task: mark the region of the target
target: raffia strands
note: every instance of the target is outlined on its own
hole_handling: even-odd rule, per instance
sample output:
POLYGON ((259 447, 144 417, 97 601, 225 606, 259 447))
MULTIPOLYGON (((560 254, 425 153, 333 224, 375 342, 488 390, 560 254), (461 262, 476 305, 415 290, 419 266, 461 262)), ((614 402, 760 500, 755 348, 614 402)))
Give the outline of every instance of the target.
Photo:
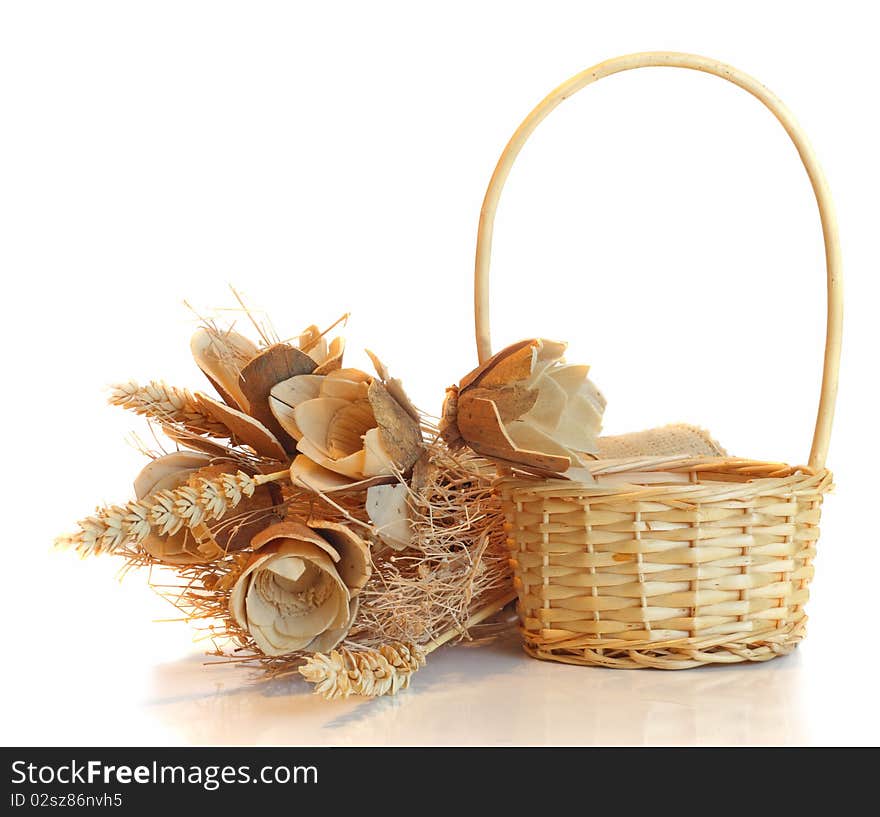
POLYGON ((208 415, 188 390, 171 386, 159 381, 151 381, 143 386, 134 381, 113 385, 108 401, 112 404, 126 409, 162 424, 173 424, 178 425, 197 435, 206 435, 218 438, 230 438, 232 434, 228 428, 208 415))
POLYGON ((407 688, 414 673, 425 664, 425 656, 420 647, 411 643, 399 643, 383 644, 376 649, 356 651, 343 648, 326 654, 318 653, 311 655, 299 669, 300 674, 313 685, 315 693, 327 699, 346 698, 353 695, 372 697, 395 694, 401 689, 407 688))
POLYGON ((374 553, 374 576, 361 593, 360 610, 348 640, 366 647, 378 647, 382 642, 395 641, 425 644, 450 628, 460 627, 483 601, 509 588, 512 581, 501 502, 493 490, 496 468, 485 460, 465 452, 451 454, 442 442, 429 447, 430 466, 421 485, 412 490, 410 500, 413 547, 401 552, 382 550, 374 553))
POLYGON ((57 538, 55 546, 73 549, 85 556, 109 552, 131 555, 130 545, 139 543, 152 531, 161 534, 174 534, 184 526, 195 527, 206 521, 218 519, 240 503, 243 497, 251 497, 258 486, 269 479, 251 476, 240 471, 234 474, 225 474, 214 480, 202 479, 196 488, 187 486, 171 491, 160 491, 149 495, 142 500, 99 508, 95 514, 78 522, 80 531, 57 538))

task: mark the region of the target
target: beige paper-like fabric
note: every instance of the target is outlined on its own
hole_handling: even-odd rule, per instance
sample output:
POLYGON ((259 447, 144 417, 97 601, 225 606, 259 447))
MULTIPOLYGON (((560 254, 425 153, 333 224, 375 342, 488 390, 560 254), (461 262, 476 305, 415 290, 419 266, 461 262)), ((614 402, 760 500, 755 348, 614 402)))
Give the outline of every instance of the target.
POLYGON ((704 429, 689 424, 673 424, 662 427, 622 435, 599 437, 599 459, 611 459, 642 456, 669 456, 673 455, 692 456, 727 456, 725 449, 704 429))

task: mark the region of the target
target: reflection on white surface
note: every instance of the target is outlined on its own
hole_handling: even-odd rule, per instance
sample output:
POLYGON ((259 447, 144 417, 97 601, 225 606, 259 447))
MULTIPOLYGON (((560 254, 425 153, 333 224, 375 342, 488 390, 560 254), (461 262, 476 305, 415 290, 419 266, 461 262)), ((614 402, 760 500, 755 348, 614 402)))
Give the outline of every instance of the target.
POLYGON ((490 645, 447 647, 431 655, 409 689, 394 698, 326 702, 314 696, 304 680, 262 682, 252 670, 228 664, 205 665, 204 642, 193 645, 191 628, 185 624, 153 623, 176 612, 135 577, 116 583, 114 560, 88 560, 36 550, 26 552, 30 564, 19 575, 41 577, 41 593, 55 604, 33 605, 33 582, 10 581, 0 602, 8 607, 0 701, 0 740, 9 745, 297 744, 302 745, 606 745, 877 744, 880 733, 873 651, 854 618, 867 622, 873 598, 867 587, 856 586, 844 560, 830 564, 814 597, 808 637, 793 655, 757 665, 737 665, 670 672, 648 670, 620 671, 538 662, 522 653, 515 632, 490 645), (850 588, 847 606, 825 588, 850 588), (25 610, 31 615, 26 627, 19 614, 25 610))
POLYGON ((799 691, 800 657, 797 653, 763 665, 715 667, 683 672, 627 671, 574 667, 536 661, 521 653, 515 633, 491 645, 447 649, 430 657, 428 665, 414 677, 412 688, 392 698, 327 702, 315 697, 303 680, 255 682, 252 671, 228 666, 205 668, 203 657, 195 656, 155 667, 154 693, 146 708, 174 732, 180 742, 202 744, 218 743, 335 745, 558 744, 591 745, 800 744, 808 742, 799 691))

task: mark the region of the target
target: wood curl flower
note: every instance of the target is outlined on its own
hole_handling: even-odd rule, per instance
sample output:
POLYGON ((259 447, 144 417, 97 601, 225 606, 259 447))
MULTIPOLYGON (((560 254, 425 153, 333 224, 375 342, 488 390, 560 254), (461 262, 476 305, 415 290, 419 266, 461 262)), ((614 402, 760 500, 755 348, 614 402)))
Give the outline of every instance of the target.
POLYGON ((368 544, 344 525, 326 521, 314 521, 308 524, 301 520, 288 519, 264 529, 253 540, 254 554, 232 589, 229 606, 233 619, 252 636, 258 648, 266 655, 277 656, 299 651, 328 651, 336 647, 347 635, 358 609, 358 595, 371 574, 372 566, 368 544))

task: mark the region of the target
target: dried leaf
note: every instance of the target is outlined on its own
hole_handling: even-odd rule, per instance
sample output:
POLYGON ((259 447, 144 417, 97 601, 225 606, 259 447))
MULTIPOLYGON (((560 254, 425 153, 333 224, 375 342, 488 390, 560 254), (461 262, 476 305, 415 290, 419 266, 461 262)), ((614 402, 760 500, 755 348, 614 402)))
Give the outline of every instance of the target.
POLYGON ((260 456, 279 461, 286 461, 287 453, 272 433, 257 420, 243 413, 201 394, 195 394, 196 400, 203 409, 218 421, 223 423, 229 428, 233 435, 232 439, 235 444, 244 444, 250 446, 260 456))
POLYGON ((389 393, 381 383, 374 380, 368 388, 368 397, 375 416, 382 444, 400 471, 406 471, 413 466, 423 450, 423 442, 419 425, 389 393))
POLYGON ((257 420, 271 432, 287 451, 293 453, 296 449, 296 441, 281 425, 271 410, 270 401, 270 393, 276 385, 295 376, 309 374, 315 370, 316 364, 307 354, 287 344, 276 344, 263 351, 250 361, 242 370, 238 381, 240 390, 247 401, 249 415, 257 420))

